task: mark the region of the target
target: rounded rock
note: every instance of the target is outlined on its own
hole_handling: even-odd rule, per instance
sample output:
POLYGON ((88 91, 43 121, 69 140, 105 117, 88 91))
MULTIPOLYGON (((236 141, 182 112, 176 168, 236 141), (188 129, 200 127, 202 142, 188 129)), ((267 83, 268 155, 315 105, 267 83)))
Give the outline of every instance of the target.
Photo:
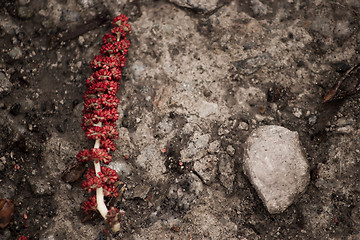
POLYGON ((306 158, 298 137, 298 133, 289 130, 280 126, 271 125, 260 127, 252 132, 247 140, 244 152, 244 171, 247 176, 259 195, 270 214, 280 213, 284 211, 287 207, 291 205, 297 196, 304 191, 310 180, 309 169, 309 165, 306 158))

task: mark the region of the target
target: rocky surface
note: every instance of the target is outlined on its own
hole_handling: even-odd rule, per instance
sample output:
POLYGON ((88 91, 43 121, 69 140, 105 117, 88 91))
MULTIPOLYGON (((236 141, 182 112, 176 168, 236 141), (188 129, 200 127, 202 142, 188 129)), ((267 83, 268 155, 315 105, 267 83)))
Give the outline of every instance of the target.
MULTIPOLYGON (((359 64, 359 0, 336 1, 262 0, 239 1, 235 0, 212 1, 86 0, 15 0, 0 2, 0 121, 0 197, 15 200, 15 206, 12 221, 5 229, 0 229, 0 239, 15 239, 23 234, 35 239, 282 239, 359 239, 360 178, 359 171, 359 95, 346 96, 338 101, 323 103, 322 97, 349 69, 359 64), (122 218, 122 231, 114 235, 106 232, 104 223, 97 214, 84 223, 80 205, 87 197, 81 187, 81 178, 65 183, 63 174, 70 171, 78 151, 91 145, 85 138, 80 127, 86 78, 92 73, 89 63, 100 49, 102 36, 111 28, 111 18, 121 13, 127 14, 133 28, 128 58, 119 95, 121 104, 118 109, 121 117, 117 124, 120 135, 112 163, 125 187, 122 197, 113 200, 114 205, 125 212, 122 218), (245 142, 252 130, 264 125, 278 125, 297 132, 310 166, 310 182, 304 193, 282 213, 270 215, 264 206, 255 189, 243 173, 245 142)), ((338 91, 354 90, 358 79, 352 78, 343 82, 338 91)))
POLYGON ((252 132, 246 142, 246 146, 244 150, 244 170, 250 181, 254 186, 267 209, 271 214, 280 213, 286 210, 287 207, 291 205, 296 197, 305 190, 309 182, 310 177, 309 172, 309 165, 304 154, 304 150, 300 144, 297 132, 293 132, 281 126, 271 125, 260 127, 252 132))
POLYGON ((201 11, 206 12, 210 11, 215 10, 217 6, 219 1, 217 0, 168 0, 171 2, 181 7, 189 8, 190 9, 194 11, 201 11))

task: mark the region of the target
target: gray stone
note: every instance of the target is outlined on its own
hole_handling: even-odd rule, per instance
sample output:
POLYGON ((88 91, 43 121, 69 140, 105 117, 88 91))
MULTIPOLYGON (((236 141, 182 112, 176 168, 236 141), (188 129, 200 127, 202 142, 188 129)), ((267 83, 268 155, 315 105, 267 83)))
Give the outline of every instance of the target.
POLYGON ((169 187, 168 198, 175 201, 181 209, 188 210, 191 206, 193 202, 197 199, 202 192, 203 190, 203 185, 201 181, 196 175, 192 173, 187 173, 189 174, 184 174, 179 177, 180 178, 175 179, 175 183, 169 187))
POLYGON ((135 163, 137 166, 142 168, 148 172, 151 173, 158 178, 165 172, 166 172, 166 168, 162 161, 161 160, 160 149, 153 144, 151 144, 142 149, 142 150, 139 156, 136 158, 135 163))
POLYGON ((93 7, 97 1, 93 0, 80 0, 78 1, 80 5, 84 8, 86 8, 93 7))
POLYGON ((220 156, 219 169, 219 179, 222 185, 226 188, 227 192, 227 193, 231 193, 233 189, 233 185, 235 177, 234 164, 234 159, 224 154, 221 158, 220 156))
POLYGON ((30 3, 30 0, 18 0, 17 3, 22 6, 24 6, 30 3))
POLYGON ((300 193, 304 191, 309 182, 309 166, 307 160, 304 155, 303 149, 300 144, 297 132, 294 132, 279 126, 272 125, 260 127, 252 132, 247 140, 244 152, 244 171, 253 185, 270 214, 280 213, 284 211, 288 206, 292 204, 294 200, 300 193))
POLYGON ((219 152, 220 148, 220 142, 218 140, 211 142, 208 146, 208 147, 207 151, 212 154, 214 154, 218 152, 219 152))
POLYGON ((11 234, 10 230, 6 229, 4 229, 0 234, 0 239, 6 240, 11 239, 11 234))
POLYGON ((354 7, 360 8, 360 1, 356 0, 347 0, 348 4, 354 7))
POLYGON ((13 182, 9 181, 0 181, 2 187, 0 189, 0 198, 14 199, 16 196, 16 186, 13 182))
POLYGON ((201 135, 201 133, 199 132, 195 132, 187 147, 180 152, 182 161, 185 162, 189 162, 195 159, 199 159, 205 155, 205 148, 206 148, 208 144, 210 139, 210 135, 208 134, 201 135))
POLYGON ((221 136, 227 134, 231 133, 230 132, 230 130, 226 128, 222 125, 222 126, 219 127, 218 131, 218 135, 221 136))
POLYGON ((32 7, 28 6, 18 6, 17 10, 17 14, 19 18, 23 19, 27 19, 31 18, 34 14, 34 9, 32 7))
POLYGON ((46 179, 44 179, 40 177, 34 176, 30 176, 29 178, 28 176, 28 181, 34 194, 39 196, 50 195, 54 194, 55 189, 54 188, 50 182, 46 179))
POLYGON ((78 38, 78 42, 80 46, 83 46, 85 42, 85 40, 83 36, 79 36, 78 38))
POLYGON ((252 0, 250 1, 251 5, 251 8, 255 15, 258 16, 263 16, 267 14, 269 12, 268 8, 269 7, 261 2, 262 1, 256 0, 252 0))
POLYGON ((254 73, 263 66, 265 66, 270 60, 270 55, 268 54, 265 54, 261 55, 249 58, 243 60, 237 61, 233 63, 236 68, 240 74, 246 75, 250 75, 254 73))
POLYGON ((76 22, 80 21, 80 16, 79 12, 75 11, 67 10, 69 9, 64 9, 63 11, 62 9, 62 14, 61 18, 65 20, 63 21, 70 22, 76 22))
POLYGON ((16 60, 22 57, 22 51, 20 47, 17 46, 15 47, 14 48, 10 50, 9 55, 9 56, 15 60, 16 60))
POLYGON ((172 120, 168 117, 166 117, 162 119, 161 122, 158 123, 156 127, 156 134, 160 136, 164 136, 169 134, 173 129, 173 124, 172 120))
POLYGON ((356 121, 352 118, 339 118, 335 123, 336 127, 336 131, 340 132, 341 133, 350 133, 354 131, 354 126, 356 125, 356 121))
POLYGON ((354 131, 354 128, 353 127, 348 125, 349 126, 345 126, 337 128, 336 130, 341 133, 350 133, 354 131))
POLYGON ((115 170, 120 177, 122 177, 131 175, 132 171, 132 167, 127 162, 121 161, 112 161, 109 165, 109 167, 115 170))
POLYGON ((355 223, 359 226, 360 224, 360 208, 359 206, 355 206, 351 211, 351 218, 354 222, 355 223))
POLYGON ((230 119, 226 119, 228 120, 225 120, 223 124, 219 127, 218 131, 218 135, 220 136, 225 135, 230 133, 236 125, 237 124, 237 120, 230 119))
POLYGON ((5 74, 6 73, 0 72, 0 97, 1 97, 8 94, 12 85, 12 84, 9 79, 5 74))
POLYGON ((341 38, 345 38, 349 37, 352 33, 351 28, 350 30, 349 22, 347 21, 338 21, 336 24, 334 31, 336 37, 341 38))
POLYGON ((238 127, 240 130, 247 131, 249 130, 249 124, 245 122, 240 122, 238 127))
POLYGON ((228 145, 226 149, 227 152, 230 156, 234 156, 235 152, 235 150, 233 146, 232 145, 228 145))
POLYGON ((194 162, 194 170, 200 175, 202 179, 205 184, 210 184, 215 179, 217 171, 217 165, 218 159, 216 156, 212 155, 206 155, 206 156, 194 162))
POLYGON ((132 198, 136 198, 136 197, 138 198, 145 199, 147 195, 151 188, 151 186, 150 185, 142 184, 138 184, 140 185, 136 185, 133 191, 132 198))
POLYGON ((219 0, 168 0, 171 2, 179 6, 193 9, 198 10, 207 11, 211 11, 215 9, 216 9, 218 1, 219 0))
POLYGON ((329 19, 324 17, 316 17, 312 22, 310 28, 311 26, 311 29, 323 35, 324 36, 330 36, 331 32, 331 23, 329 19))
POLYGON ((198 111, 197 111, 199 115, 201 118, 205 118, 209 116, 218 112, 219 107, 218 104, 210 102, 204 101, 203 101, 197 106, 198 111))
POLYGON ((317 116, 315 115, 313 115, 308 118, 308 122, 310 125, 314 125, 315 124, 317 120, 317 116))
POLYGON ((3 171, 5 169, 6 161, 7 163, 6 159, 6 158, 7 157, 4 156, 0 157, 0 171, 3 171))
POLYGON ((40 240, 55 240, 54 234, 47 234, 47 235, 40 237, 40 240))

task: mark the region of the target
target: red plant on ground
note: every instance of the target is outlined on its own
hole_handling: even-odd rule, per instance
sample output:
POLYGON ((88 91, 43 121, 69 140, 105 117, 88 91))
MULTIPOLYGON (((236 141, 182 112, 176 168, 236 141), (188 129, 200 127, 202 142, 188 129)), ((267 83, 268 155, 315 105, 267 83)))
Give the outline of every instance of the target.
POLYGON ((120 101, 116 96, 121 80, 121 68, 125 66, 126 62, 125 54, 127 54, 130 43, 125 36, 132 30, 125 15, 121 15, 113 19, 114 27, 109 34, 105 34, 103 38, 103 45, 99 54, 94 57, 91 66, 94 72, 86 81, 87 90, 84 95, 84 106, 82 122, 81 126, 89 140, 95 140, 94 148, 86 149, 79 152, 76 157, 77 161, 82 162, 93 162, 94 166, 89 168, 85 175, 85 179, 82 184, 82 188, 89 193, 94 191, 97 193, 89 197, 87 201, 83 202, 82 207, 85 213, 98 210, 103 217, 112 227, 113 231, 118 231, 120 227, 119 220, 119 210, 113 207, 108 210, 105 202, 106 198, 115 197, 120 196, 114 184, 119 180, 116 171, 100 164, 109 164, 112 159, 110 152, 115 150, 114 140, 118 138, 115 121, 119 119, 119 115, 116 109, 120 101))
POLYGON ((21 236, 16 240, 29 240, 29 238, 23 235, 21 236))

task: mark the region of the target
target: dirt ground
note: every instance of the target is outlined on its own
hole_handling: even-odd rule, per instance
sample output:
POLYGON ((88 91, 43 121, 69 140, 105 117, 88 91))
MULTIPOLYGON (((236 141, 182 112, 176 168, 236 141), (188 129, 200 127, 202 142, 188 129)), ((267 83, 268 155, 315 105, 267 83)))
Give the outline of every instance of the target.
POLYGON ((0 2, 0 197, 13 200, 16 206, 10 224, 0 231, 0 239, 15 239, 22 235, 35 239, 193 239, 360 239, 360 129, 359 86, 360 16, 360 2, 356 0, 318 0, 312 1, 290 0, 211 0, 207 1, 183 0, 160 1, 72 0, 6 0, 0 2), (112 18, 121 13, 127 15, 132 26, 131 43, 121 88, 118 95, 120 99, 118 129, 120 134, 112 165, 127 188, 121 198, 113 200, 113 204, 124 211, 121 232, 112 235, 106 232, 104 221, 97 215, 91 220, 84 222, 80 205, 88 196, 80 187, 82 178, 74 182, 65 182, 62 178, 66 169, 74 163, 77 152, 91 146, 80 127, 86 79, 92 72, 89 64, 100 49, 102 36, 110 31, 112 18), (298 132, 310 166, 311 181, 306 190, 284 213, 270 215, 242 170, 243 144, 251 131, 260 125, 279 125, 298 132), (323 103, 323 98, 327 91, 346 75, 330 102, 323 103))

